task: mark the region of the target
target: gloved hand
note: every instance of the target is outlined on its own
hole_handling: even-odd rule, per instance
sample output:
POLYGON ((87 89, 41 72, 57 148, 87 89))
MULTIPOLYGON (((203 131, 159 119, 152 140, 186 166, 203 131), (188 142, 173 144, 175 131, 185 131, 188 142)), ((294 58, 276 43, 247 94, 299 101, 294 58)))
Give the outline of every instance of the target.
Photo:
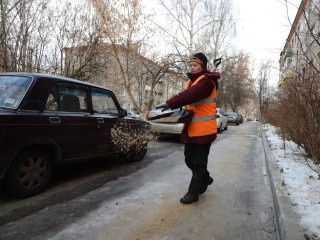
POLYGON ((162 111, 163 112, 169 109, 170 108, 168 104, 165 102, 160 104, 156 106, 155 105, 155 109, 159 109, 162 108, 161 112, 162 111))

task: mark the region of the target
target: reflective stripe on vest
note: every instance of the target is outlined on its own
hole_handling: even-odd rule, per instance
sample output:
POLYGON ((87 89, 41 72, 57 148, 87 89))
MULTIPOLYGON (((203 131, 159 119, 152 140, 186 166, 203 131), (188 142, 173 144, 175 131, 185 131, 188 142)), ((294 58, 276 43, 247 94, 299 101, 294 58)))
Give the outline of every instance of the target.
POLYGON ((211 120, 216 119, 216 115, 213 115, 209 116, 205 116, 193 117, 191 122, 197 122, 211 120))
POLYGON ((212 98, 210 99, 204 99, 199 101, 195 103, 190 104, 190 106, 195 106, 199 104, 211 103, 216 102, 216 98, 212 98))
MULTIPOLYGON (((194 114, 192 120, 188 124, 188 134, 190 137, 210 135, 211 134, 217 133, 216 109, 216 87, 208 97, 197 102, 186 106, 187 110, 193 110, 194 114)), ((188 81, 186 85, 186 90, 190 87, 194 86, 200 82, 206 75, 202 75, 191 84, 191 80, 188 81)))

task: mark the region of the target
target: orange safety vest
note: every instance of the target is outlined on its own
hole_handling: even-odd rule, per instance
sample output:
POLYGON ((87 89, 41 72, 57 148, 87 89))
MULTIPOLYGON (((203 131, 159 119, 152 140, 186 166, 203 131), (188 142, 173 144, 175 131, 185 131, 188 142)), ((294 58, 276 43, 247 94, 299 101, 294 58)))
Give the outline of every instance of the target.
MULTIPOLYGON (((188 124, 188 134, 190 137, 210 135, 211 134, 217 133, 216 110, 216 86, 211 94, 206 98, 195 103, 186 106, 186 110, 193 110, 194 112, 192 120, 188 124)), ((190 85, 191 81, 190 79, 186 84, 186 89, 199 83, 199 81, 205 77, 205 75, 203 75, 198 78, 190 85)))

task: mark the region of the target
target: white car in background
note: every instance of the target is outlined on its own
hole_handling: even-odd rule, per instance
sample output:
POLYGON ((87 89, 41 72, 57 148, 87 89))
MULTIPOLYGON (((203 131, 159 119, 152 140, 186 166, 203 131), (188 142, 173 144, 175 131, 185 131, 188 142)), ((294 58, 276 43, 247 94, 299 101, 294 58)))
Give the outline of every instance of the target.
MULTIPOLYGON (((161 122, 153 120, 149 120, 149 118, 166 113, 167 111, 162 112, 161 109, 155 109, 148 112, 147 112, 146 116, 146 120, 148 120, 151 124, 151 131, 154 132, 161 134, 180 135, 184 124, 182 123, 165 122, 161 122)), ((222 130, 227 130, 228 126, 227 120, 228 122, 228 120, 224 113, 218 108, 217 109, 217 123, 218 133, 222 133, 222 130)), ((180 111, 180 109, 176 109, 176 111, 180 111)))
POLYGON ((221 108, 217 108, 217 127, 218 133, 220 133, 224 130, 227 130, 228 128, 228 118, 227 118, 225 113, 224 112, 219 109, 221 108))

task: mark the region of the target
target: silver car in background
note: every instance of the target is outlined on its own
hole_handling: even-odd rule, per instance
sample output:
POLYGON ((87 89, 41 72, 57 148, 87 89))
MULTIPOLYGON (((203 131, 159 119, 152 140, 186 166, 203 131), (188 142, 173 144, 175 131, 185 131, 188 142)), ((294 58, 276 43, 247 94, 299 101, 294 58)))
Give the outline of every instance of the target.
MULTIPOLYGON (((180 135, 184 124, 183 123, 163 122, 152 120, 148 122, 152 123, 151 124, 151 131, 154 132, 161 134, 165 134, 180 135)), ((162 109, 155 109, 148 112, 147 112, 146 116, 146 120, 147 120, 152 117, 153 117, 169 112, 176 111, 175 110, 169 110, 162 112, 162 109)), ((178 111, 180 111, 180 109, 176 109, 177 112, 178 111)))
POLYGON ((240 115, 236 112, 227 112, 226 115, 228 119, 228 124, 234 124, 239 125, 241 122, 240 115))

